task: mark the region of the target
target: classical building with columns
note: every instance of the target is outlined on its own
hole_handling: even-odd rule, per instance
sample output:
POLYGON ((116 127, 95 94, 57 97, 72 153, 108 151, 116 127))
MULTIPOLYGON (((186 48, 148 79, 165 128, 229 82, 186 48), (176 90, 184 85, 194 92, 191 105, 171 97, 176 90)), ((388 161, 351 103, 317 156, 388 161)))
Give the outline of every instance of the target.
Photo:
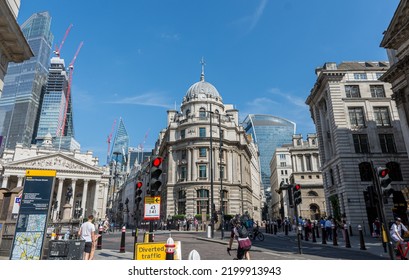
POLYGON ((292 136, 292 143, 283 145, 281 148, 277 148, 270 165, 272 177, 271 181, 272 195, 272 201, 271 205, 272 217, 284 219, 286 217, 294 218, 294 208, 289 206, 289 201, 287 185, 293 185, 297 184, 301 185, 301 192, 302 202, 298 207, 298 214, 304 218, 317 220, 321 217, 326 215, 326 203, 323 186, 323 182, 320 163, 317 136, 314 134, 308 134, 305 141, 299 133, 292 136))
POLYGON ((161 214, 163 219, 177 214, 192 218, 196 215, 212 214, 211 203, 213 201, 216 212, 220 213, 233 215, 247 212, 256 220, 261 220, 261 184, 258 151, 250 136, 246 134, 238 119, 238 112, 233 105, 224 104, 221 96, 213 85, 205 81, 203 70, 200 81, 192 85, 183 98, 180 111, 168 110, 167 128, 161 131, 155 150, 158 155, 164 157, 164 184, 161 191, 161 214))
POLYGON ((109 183, 109 167, 99 167, 98 159, 90 152, 82 153, 76 150, 71 152, 53 149, 51 139, 46 138, 41 147, 34 145, 27 148, 18 143, 14 150, 5 150, 0 160, 0 168, 2 180, 0 191, 0 222, 1 226, 0 231, 1 242, 0 247, 0 255, 10 249, 18 214, 13 210, 15 197, 19 196, 23 190, 26 169, 48 169, 57 171, 51 200, 52 208, 49 214, 49 222, 56 224, 67 224, 78 223, 92 213, 97 220, 105 218, 109 183), (69 189, 73 195, 67 195, 69 189))

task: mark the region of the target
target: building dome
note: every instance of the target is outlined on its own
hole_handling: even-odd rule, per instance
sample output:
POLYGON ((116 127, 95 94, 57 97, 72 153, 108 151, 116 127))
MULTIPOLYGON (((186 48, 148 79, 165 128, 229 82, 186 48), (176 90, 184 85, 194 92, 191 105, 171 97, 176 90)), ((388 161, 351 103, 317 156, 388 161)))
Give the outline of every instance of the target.
POLYGON ((204 75, 202 72, 201 76, 200 81, 192 85, 188 90, 185 97, 187 101, 188 100, 199 98, 200 98, 199 94, 204 94, 209 98, 216 98, 220 100, 221 100, 221 97, 218 91, 212 84, 205 81, 204 79, 204 75))

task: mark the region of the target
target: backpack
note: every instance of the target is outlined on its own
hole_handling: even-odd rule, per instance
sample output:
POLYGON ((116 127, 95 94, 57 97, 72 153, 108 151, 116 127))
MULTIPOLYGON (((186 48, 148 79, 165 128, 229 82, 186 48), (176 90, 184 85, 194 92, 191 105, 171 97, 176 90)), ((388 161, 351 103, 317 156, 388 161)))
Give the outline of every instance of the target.
POLYGON ((248 231, 244 225, 238 225, 236 228, 238 233, 238 237, 241 238, 247 238, 248 236, 248 231))

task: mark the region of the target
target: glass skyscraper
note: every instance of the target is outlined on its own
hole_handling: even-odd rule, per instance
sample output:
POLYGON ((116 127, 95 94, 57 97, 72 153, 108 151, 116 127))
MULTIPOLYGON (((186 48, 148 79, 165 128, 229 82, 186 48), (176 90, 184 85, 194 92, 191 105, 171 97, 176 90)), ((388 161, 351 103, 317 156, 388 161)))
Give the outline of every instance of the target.
POLYGON ((80 147, 79 143, 74 138, 74 128, 72 114, 72 101, 71 94, 68 94, 69 73, 67 73, 64 60, 59 57, 52 57, 47 82, 44 95, 42 101, 41 109, 39 117, 37 134, 36 139, 37 144, 41 144, 46 136, 49 135, 54 139, 53 146, 58 149, 69 150, 79 149, 80 147))
POLYGON ((34 142, 36 121, 41 100, 43 90, 47 77, 49 61, 53 40, 53 36, 50 30, 51 21, 51 17, 48 12, 44 12, 34 14, 22 24, 21 29, 35 56, 29 60, 21 63, 10 63, 4 80, 5 82, 3 93, 0 99, 0 132, 2 137, 5 138, 2 145, 3 148, 14 148, 17 143, 21 143, 25 146, 29 146, 34 142))
POLYGON ((111 156, 111 160, 118 162, 123 166, 126 166, 126 162, 127 158, 129 143, 129 137, 123 121, 122 118, 121 118, 117 129, 112 148, 111 156))
POLYGON ((270 194, 265 192, 270 188, 270 177, 271 173, 270 168, 270 162, 276 149, 287 143, 292 143, 292 137, 296 130, 296 124, 288 120, 270 115, 250 114, 245 119, 242 124, 246 132, 247 133, 252 135, 254 142, 258 145, 259 151, 261 175, 261 178, 265 194, 268 198, 270 194))

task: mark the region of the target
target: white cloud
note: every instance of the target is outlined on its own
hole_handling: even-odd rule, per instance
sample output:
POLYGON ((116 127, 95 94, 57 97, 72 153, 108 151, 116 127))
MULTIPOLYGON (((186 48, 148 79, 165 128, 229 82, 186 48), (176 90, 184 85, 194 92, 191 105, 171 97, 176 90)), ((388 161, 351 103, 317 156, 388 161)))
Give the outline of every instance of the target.
POLYGON ((284 98, 287 101, 292 104, 301 107, 307 107, 307 106, 304 99, 297 97, 289 93, 285 93, 280 90, 281 89, 276 88, 272 88, 268 91, 274 95, 277 95, 284 98))
POLYGON ((235 23, 243 26, 247 26, 247 32, 249 32, 253 30, 257 25, 257 24, 262 16, 268 1, 266 0, 261 0, 255 11, 251 14, 243 17, 236 21, 235 23))
POLYGON ((127 97, 117 100, 109 102, 107 103, 116 104, 141 105, 146 106, 154 106, 159 107, 170 108, 173 106, 166 102, 166 98, 162 92, 148 92, 143 94, 129 97, 127 97))

